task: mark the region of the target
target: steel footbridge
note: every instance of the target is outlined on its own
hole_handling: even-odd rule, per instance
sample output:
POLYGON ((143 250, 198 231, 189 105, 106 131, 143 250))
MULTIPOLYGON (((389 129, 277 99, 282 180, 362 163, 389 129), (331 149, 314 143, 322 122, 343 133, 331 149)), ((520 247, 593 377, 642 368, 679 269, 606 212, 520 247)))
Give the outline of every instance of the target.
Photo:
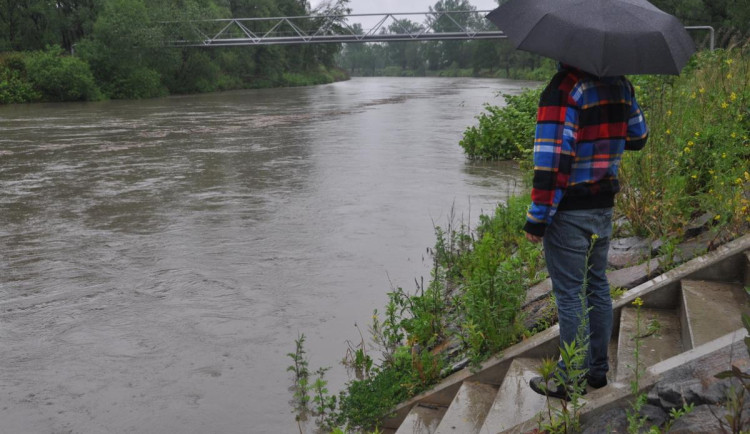
POLYGON ((170 46, 249 46, 337 43, 392 42, 403 41, 458 40, 496 39, 506 37, 501 31, 493 30, 492 25, 483 17, 491 11, 432 11, 428 12, 336 15, 319 15, 286 17, 221 19, 161 23, 170 46), (365 29, 358 22, 373 23, 365 29))
MULTIPOLYGON (((432 11, 426 12, 303 16, 254 18, 211 19, 180 22, 162 22, 161 26, 169 46, 181 47, 259 46, 305 44, 386 42, 502 39, 507 36, 484 18, 490 10, 474 11, 432 11), (366 29, 361 23, 370 23, 366 29)), ((714 50, 715 40, 714 29, 709 26, 686 26, 688 31, 709 31, 710 49, 714 50)))

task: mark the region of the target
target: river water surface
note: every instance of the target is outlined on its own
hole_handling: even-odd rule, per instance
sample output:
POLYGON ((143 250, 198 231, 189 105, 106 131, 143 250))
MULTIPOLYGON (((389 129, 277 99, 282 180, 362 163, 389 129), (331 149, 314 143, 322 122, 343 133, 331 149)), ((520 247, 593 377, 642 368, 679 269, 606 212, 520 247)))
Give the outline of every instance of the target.
POLYGON ((445 225, 454 203, 457 218, 475 222, 481 210, 490 211, 516 188, 519 173, 510 165, 468 163, 457 143, 485 102, 499 104, 498 91, 516 93, 531 83, 494 80, 375 78, 304 88, 233 92, 138 101, 0 107, 0 433, 293 433, 298 431, 289 406, 291 377, 286 371, 297 335, 304 332, 311 368, 333 366, 328 375, 334 393, 348 380, 340 364, 348 340, 360 341, 355 322, 366 332, 373 309, 383 307, 391 284, 413 290, 415 277, 429 279, 429 260, 424 250, 435 243, 432 224, 445 225))

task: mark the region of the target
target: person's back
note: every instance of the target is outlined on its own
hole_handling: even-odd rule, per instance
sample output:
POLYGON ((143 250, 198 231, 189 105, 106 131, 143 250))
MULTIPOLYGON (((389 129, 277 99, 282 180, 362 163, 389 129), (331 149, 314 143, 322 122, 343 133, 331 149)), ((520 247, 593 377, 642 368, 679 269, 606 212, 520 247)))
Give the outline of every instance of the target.
POLYGON ((646 141, 647 133, 640 110, 635 100, 632 84, 624 77, 598 78, 580 70, 564 67, 553 78, 542 94, 539 106, 534 155, 535 172, 532 199, 534 203, 528 214, 527 232, 540 236, 544 234, 543 225, 549 224, 557 210, 591 209, 613 207, 614 196, 620 189, 617 177, 620 159, 624 150, 637 150, 642 148, 646 141))

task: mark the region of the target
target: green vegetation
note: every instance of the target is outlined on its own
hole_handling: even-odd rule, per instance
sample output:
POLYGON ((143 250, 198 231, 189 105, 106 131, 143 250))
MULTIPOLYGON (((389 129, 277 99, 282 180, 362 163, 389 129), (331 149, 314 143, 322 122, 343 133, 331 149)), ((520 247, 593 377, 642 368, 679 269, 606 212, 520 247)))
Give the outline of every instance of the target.
POLYGON ((504 95, 506 105, 502 107, 487 105, 484 112, 477 117, 479 124, 468 128, 459 144, 470 158, 486 160, 506 160, 513 159, 523 161, 529 161, 533 152, 533 141, 538 101, 542 88, 529 88, 519 95, 504 95))
POLYGON ((619 197, 618 210, 627 217, 634 233, 656 239, 664 237, 680 237, 691 218, 706 212, 713 212, 716 225, 731 235, 737 234, 748 220, 748 182, 750 178, 750 113, 747 108, 750 97, 750 64, 746 47, 698 53, 680 77, 637 77, 634 82, 650 128, 650 141, 642 152, 626 153, 621 170, 624 191, 619 197))
POLYGON ((333 82, 347 78, 346 73, 334 66, 334 58, 340 47, 336 45, 265 47, 169 48, 163 45, 168 38, 162 22, 217 18, 290 16, 307 15, 311 13, 344 12, 347 0, 326 3, 314 12, 304 0, 119 0, 64 0, 53 2, 38 0, 3 0, 0 5, 0 104, 42 101, 78 101, 108 98, 123 99, 149 98, 167 95, 277 86, 301 86, 333 82))

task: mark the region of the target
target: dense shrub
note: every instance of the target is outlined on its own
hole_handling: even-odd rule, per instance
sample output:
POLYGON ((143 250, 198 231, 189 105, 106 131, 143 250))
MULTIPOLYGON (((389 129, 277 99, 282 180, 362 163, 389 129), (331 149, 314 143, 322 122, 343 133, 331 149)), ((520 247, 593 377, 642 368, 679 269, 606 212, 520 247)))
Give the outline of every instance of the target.
POLYGON ((681 235, 691 218, 698 214, 709 212, 714 216, 714 223, 732 233, 741 233, 750 219, 750 109, 750 62, 744 49, 738 49, 698 53, 679 77, 656 76, 634 77, 633 81, 650 130, 648 145, 640 152, 626 153, 621 166, 622 193, 618 197, 617 210, 628 217, 632 230, 637 234, 657 238, 681 235))
POLYGON ((33 85, 28 79, 26 73, 25 56, 20 53, 8 53, 0 57, 0 104, 6 104, 30 102, 40 100, 42 97, 41 93, 36 90, 33 85))
POLYGON ((60 47, 48 47, 48 50, 31 53, 26 60, 26 69, 28 79, 41 94, 44 100, 53 101, 75 101, 96 100, 101 98, 101 93, 87 64, 79 58, 65 55, 60 47))
POLYGON ((138 99, 158 97, 168 95, 167 89, 162 85, 160 75, 152 69, 145 67, 139 67, 127 72, 127 75, 115 79, 110 82, 109 91, 109 97, 116 99, 138 99))
POLYGON ((470 127, 464 132, 464 136, 460 143, 467 155, 472 159, 495 160, 522 159, 529 158, 533 150, 533 141, 537 107, 541 88, 527 89, 521 95, 504 95, 506 103, 503 107, 488 105, 484 106, 486 111, 478 116, 479 125, 470 127))

